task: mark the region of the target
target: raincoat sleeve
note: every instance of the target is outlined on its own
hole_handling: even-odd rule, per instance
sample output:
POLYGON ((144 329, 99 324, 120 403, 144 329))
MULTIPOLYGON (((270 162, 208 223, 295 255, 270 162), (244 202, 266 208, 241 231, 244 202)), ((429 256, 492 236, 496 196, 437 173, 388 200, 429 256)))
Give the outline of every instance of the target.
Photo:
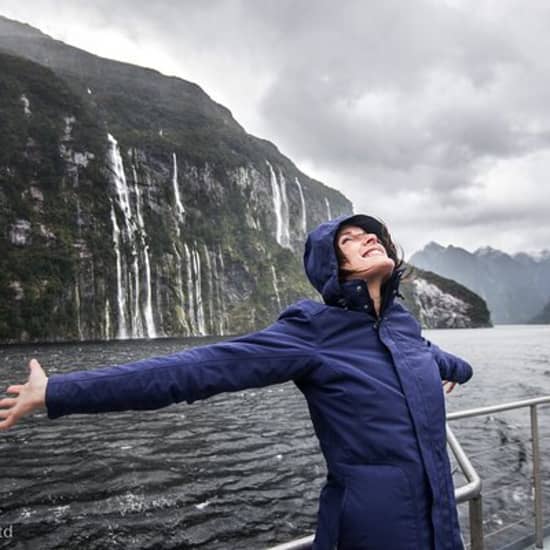
POLYGON ((315 343, 312 339, 311 324, 305 312, 286 310, 276 323, 265 329, 245 336, 215 344, 198 347, 173 354, 110 367, 50 376, 46 391, 46 405, 49 419, 75 413, 95 413, 112 411, 156 409, 185 400, 189 403, 215 394, 280 383, 305 377, 316 365, 315 343))
POLYGON ((427 340, 424 340, 432 353, 439 368, 441 379, 459 383, 462 384, 468 381, 473 376, 473 370, 469 363, 463 359, 443 350, 436 345, 427 340))

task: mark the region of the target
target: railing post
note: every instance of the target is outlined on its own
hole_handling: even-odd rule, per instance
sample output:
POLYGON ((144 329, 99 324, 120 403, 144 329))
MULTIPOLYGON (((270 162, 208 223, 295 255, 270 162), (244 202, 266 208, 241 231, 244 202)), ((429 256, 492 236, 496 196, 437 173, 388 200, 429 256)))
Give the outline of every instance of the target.
POLYGON ((540 470, 540 454, 538 432, 538 426, 537 405, 530 405, 531 427, 532 443, 533 465, 533 477, 534 499, 535 525, 535 547, 543 549, 543 526, 542 503, 542 496, 540 470))
POLYGON ((470 538, 470 550, 483 550, 484 546, 483 533, 482 496, 480 495, 469 501, 470 538))

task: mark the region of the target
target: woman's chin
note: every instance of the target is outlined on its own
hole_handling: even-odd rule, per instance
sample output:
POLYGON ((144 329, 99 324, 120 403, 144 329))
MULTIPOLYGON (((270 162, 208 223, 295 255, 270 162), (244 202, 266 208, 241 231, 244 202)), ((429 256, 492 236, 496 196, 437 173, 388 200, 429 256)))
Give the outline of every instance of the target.
POLYGON ((392 273, 396 263, 391 259, 387 257, 377 257, 369 258, 360 268, 358 265, 356 270, 354 270, 353 275, 358 278, 368 279, 379 278, 383 281, 387 279, 392 273))

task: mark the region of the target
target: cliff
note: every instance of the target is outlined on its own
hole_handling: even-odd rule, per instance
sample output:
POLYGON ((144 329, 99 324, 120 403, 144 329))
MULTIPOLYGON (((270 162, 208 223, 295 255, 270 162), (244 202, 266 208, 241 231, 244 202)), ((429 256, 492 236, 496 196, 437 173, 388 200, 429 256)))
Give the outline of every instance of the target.
POLYGON ((442 277, 434 273, 410 266, 409 273, 402 286, 402 292, 409 310, 413 313, 425 328, 479 328, 492 326, 491 316, 486 302, 480 297, 469 289, 453 280, 442 277))
MULTIPOLYGON (((325 219, 352 212, 352 205, 342 194, 305 175, 271 143, 248 134, 226 108, 212 101, 198 85, 148 69, 103 59, 50 38, 34 28, 0 17, 0 316, 0 342, 83 340, 243 333, 269 324, 286 305, 302 297, 317 297, 303 274, 301 255, 306 233, 325 219)), ((421 298, 426 288, 409 293, 410 306, 428 326, 463 326, 468 321, 437 312, 421 298)))
POLYGON ((351 204, 343 195, 304 175, 270 143, 247 134, 225 108, 213 102, 198 86, 145 69, 104 60, 55 41, 26 26, 1 19, 0 50, 18 51, 19 55, 0 54, 0 223, 0 247, 3 252, 0 262, 0 341, 42 341, 239 333, 270 323, 284 305, 312 292, 302 272, 300 253, 306 232, 329 216, 352 212, 351 204), (41 66, 23 55, 44 62, 41 66))

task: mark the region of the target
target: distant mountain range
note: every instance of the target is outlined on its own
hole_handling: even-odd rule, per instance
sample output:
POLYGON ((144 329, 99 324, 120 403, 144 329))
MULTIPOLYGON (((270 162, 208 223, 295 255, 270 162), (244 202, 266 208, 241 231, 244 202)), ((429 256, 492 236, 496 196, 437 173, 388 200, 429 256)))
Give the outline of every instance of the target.
POLYGON ((550 322, 550 250, 545 250, 536 254, 519 253, 511 255, 490 247, 484 247, 472 252, 451 245, 446 247, 432 241, 410 258, 410 263, 420 268, 432 271, 445 277, 453 279, 475 292, 485 299, 491 312, 493 322, 503 324, 507 323, 550 322))

